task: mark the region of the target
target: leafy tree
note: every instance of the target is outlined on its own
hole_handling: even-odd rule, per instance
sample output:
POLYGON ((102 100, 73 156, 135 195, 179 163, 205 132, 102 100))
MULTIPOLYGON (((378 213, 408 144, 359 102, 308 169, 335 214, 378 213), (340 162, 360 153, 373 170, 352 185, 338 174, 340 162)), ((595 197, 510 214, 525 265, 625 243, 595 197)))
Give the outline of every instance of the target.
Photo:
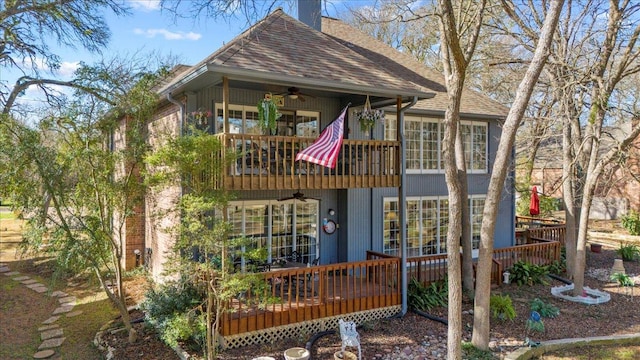
MULTIPOLYGON (((130 323, 122 281, 123 271, 123 226, 125 218, 134 214, 144 192, 137 171, 145 147, 140 126, 154 110, 157 98, 148 90, 157 83, 158 73, 139 73, 134 84, 120 84, 121 88, 127 89, 126 98, 130 101, 115 109, 92 96, 78 92, 74 100, 65 102, 63 108, 50 110, 34 127, 28 126, 5 114, 0 126, 0 196, 10 199, 26 220, 26 231, 23 244, 24 251, 43 252, 54 257, 63 270, 77 274, 93 274, 118 310, 129 333, 129 341, 135 341, 136 335, 130 323), (129 119, 126 136, 130 148, 113 151, 107 146, 108 135, 122 113, 129 119)), ((93 68, 96 73, 110 70, 93 68)))
POLYGON ((152 187, 159 190, 178 183, 183 195, 177 198, 171 214, 163 212, 152 216, 174 216, 179 219, 179 226, 168 230, 175 235, 175 242, 168 262, 167 275, 198 274, 194 277, 206 288, 206 297, 204 301, 206 328, 206 359, 216 359, 217 336, 221 317, 229 301, 237 294, 248 290, 260 288, 264 281, 259 275, 232 274, 232 250, 238 246, 239 239, 229 239, 230 224, 227 218, 226 206, 232 195, 224 190, 219 190, 212 186, 210 182, 202 179, 216 179, 238 158, 233 149, 224 149, 225 156, 215 157, 210 154, 223 154, 223 144, 218 136, 190 128, 183 136, 170 136, 162 140, 164 144, 146 158, 147 167, 146 180, 152 187))
POLYGON ((75 80, 63 81, 48 76, 61 67, 61 59, 49 46, 54 43, 72 48, 80 47, 98 54, 109 41, 110 33, 104 18, 105 10, 110 11, 119 16, 128 14, 128 9, 123 2, 114 0, 47 0, 41 1, 10 0, 0 3, 0 26, 3 35, 0 41, 0 67, 5 71, 12 70, 18 72, 19 76, 15 84, 0 83, 0 95, 1 113, 6 114, 13 110, 26 114, 29 109, 14 109, 17 99, 29 88, 36 87, 44 93, 47 102, 54 106, 59 106, 65 97, 54 87, 59 86, 88 91, 106 98, 106 94, 93 90, 89 83, 79 83, 75 80))

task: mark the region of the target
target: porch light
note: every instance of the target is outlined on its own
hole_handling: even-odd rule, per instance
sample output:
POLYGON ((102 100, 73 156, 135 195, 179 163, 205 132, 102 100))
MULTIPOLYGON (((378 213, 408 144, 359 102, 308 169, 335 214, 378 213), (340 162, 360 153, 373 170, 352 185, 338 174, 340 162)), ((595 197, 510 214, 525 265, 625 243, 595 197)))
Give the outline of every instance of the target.
POLYGON ((328 213, 330 216, 334 216, 335 215, 335 211, 334 209, 330 209, 329 208, 328 213))
POLYGON ((298 99, 298 95, 296 94, 289 94, 289 98, 293 100, 294 100, 298 99))

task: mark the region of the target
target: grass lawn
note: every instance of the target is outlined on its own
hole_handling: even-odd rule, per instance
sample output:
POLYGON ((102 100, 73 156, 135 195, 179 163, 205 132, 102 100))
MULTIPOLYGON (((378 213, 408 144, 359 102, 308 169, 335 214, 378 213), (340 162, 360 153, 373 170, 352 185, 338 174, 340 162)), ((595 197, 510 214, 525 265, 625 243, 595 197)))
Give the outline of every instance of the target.
MULTIPOLYGON (((103 354, 93 344, 94 335, 104 324, 118 317, 118 313, 97 283, 84 281, 78 278, 72 279, 76 286, 70 286, 66 279, 53 280, 53 264, 51 260, 40 255, 23 257, 16 252, 21 240, 21 220, 7 220, 6 215, 14 215, 2 211, 0 225, 0 262, 5 263, 14 271, 19 271, 21 276, 25 275, 48 286, 52 290, 61 290, 77 299, 74 311, 82 311, 74 317, 61 316, 56 323, 63 329, 66 340, 56 351, 60 358, 71 359, 96 360, 103 359, 103 354)), ((36 293, 11 277, 0 275, 0 348, 0 359, 12 360, 33 358, 42 342, 38 328, 42 326, 42 322, 52 316, 52 312, 60 305, 57 298, 42 294, 36 293)))

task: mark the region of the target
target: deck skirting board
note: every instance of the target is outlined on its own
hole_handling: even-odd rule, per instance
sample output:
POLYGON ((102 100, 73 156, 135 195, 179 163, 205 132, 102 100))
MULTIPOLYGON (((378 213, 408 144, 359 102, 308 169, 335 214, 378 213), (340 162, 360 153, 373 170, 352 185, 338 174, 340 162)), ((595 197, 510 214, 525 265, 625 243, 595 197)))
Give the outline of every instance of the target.
POLYGON ((267 344, 288 338, 308 338, 314 334, 323 331, 338 329, 338 320, 341 319, 348 321, 352 321, 359 325, 365 322, 387 318, 398 314, 401 310, 401 306, 397 305, 335 316, 275 327, 235 335, 225 336, 220 336, 221 344, 224 349, 231 349, 256 344, 267 344))

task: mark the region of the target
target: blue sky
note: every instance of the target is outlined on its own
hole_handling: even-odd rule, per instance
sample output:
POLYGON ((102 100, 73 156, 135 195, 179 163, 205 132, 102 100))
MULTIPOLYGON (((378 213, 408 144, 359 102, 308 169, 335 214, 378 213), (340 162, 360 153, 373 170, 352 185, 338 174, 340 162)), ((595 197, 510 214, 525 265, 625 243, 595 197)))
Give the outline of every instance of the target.
MULTIPOLYGON (((227 21, 223 20, 191 19, 174 19, 170 14, 160 11, 159 0, 126 0, 131 7, 132 15, 124 17, 118 17, 107 13, 106 18, 112 34, 108 47, 103 54, 107 59, 117 55, 149 54, 157 52, 161 55, 176 55, 180 63, 192 65, 203 59, 246 29, 248 24, 242 19, 227 21)), ((100 59, 100 55, 90 53, 80 49, 54 48, 55 53, 61 57, 61 68, 50 76, 64 80, 69 79, 81 61, 91 64, 100 59)), ((347 7, 365 5, 372 1, 358 0, 323 0, 323 15, 327 12, 332 16, 337 16, 341 12, 346 11, 347 7)), ((22 102, 37 102, 41 95, 37 89, 30 89, 18 100, 22 102)), ((283 10, 297 19, 297 10, 290 7, 296 2, 284 1, 283 10)), ((16 72, 3 70, 6 79, 11 85, 17 77, 16 72)))

